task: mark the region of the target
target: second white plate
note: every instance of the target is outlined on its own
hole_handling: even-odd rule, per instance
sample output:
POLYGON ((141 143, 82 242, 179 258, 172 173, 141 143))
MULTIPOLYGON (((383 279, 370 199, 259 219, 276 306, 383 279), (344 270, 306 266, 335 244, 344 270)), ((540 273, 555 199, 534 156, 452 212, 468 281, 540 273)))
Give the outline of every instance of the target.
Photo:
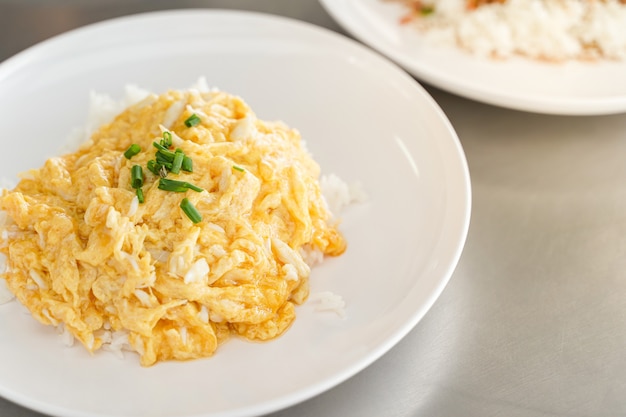
POLYGON ((562 64, 554 64, 519 58, 496 60, 474 56, 454 47, 448 48, 427 44, 414 27, 399 24, 400 17, 407 12, 400 5, 382 0, 319 0, 334 18, 358 39, 390 57, 419 79, 447 91, 475 100, 507 108, 550 114, 573 115, 594 115, 626 112, 626 62, 569 62, 562 64))

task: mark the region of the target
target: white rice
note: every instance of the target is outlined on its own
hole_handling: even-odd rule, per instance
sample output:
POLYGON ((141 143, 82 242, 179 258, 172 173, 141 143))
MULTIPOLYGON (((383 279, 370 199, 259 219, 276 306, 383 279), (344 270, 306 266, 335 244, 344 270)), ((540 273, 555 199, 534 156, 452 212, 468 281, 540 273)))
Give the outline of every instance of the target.
POLYGON ((134 196, 129 207, 128 214, 127 212, 127 217, 133 217, 136 213, 139 206, 139 201, 137 196, 134 196))
POLYGON ((200 320, 204 323, 208 323, 209 321, 209 313, 207 307, 204 305, 202 305, 200 310, 198 314, 198 319, 200 320))
POLYGON ((329 291, 324 291, 312 294, 309 298, 309 302, 313 304, 315 311, 320 312, 331 312, 337 314, 340 318, 345 318, 345 302, 341 296, 329 291))
MULTIPOLYGON (((91 93, 87 121, 85 126, 72 132, 61 152, 73 152, 82 144, 88 141, 92 133, 101 125, 109 122, 123 109, 148 97, 150 93, 133 85, 128 85, 125 90, 126 96, 122 101, 116 101, 106 94, 91 93)), ((367 197, 358 183, 349 185, 333 174, 320 178, 324 199, 335 219, 350 204, 366 201, 367 197)), ((311 295, 310 302, 314 303, 316 312, 333 312, 340 317, 345 317, 345 303, 341 297, 329 291, 322 291, 311 295)), ((103 350, 111 352, 123 359, 123 350, 134 350, 130 345, 127 332, 106 330, 96 335, 102 342, 103 350)), ((194 282, 209 273, 206 261, 202 258, 201 262, 196 262, 184 277, 184 282, 194 282)), ((297 279, 298 273, 303 274, 308 271, 297 270, 308 266, 298 264, 290 258, 285 266, 289 279, 297 279)), ((61 322, 57 327, 61 342, 67 346, 72 346, 75 340, 72 335, 61 322)), ((302 253, 306 264, 312 266, 323 260, 323 253, 311 250, 302 253)), ((5 279, 0 279, 0 304, 13 300, 15 296, 7 289, 5 279)), ((207 310, 203 305, 198 317, 207 323, 209 319, 216 322, 223 320, 220 316, 207 310)), ((212 91, 204 78, 200 78, 192 87, 201 92, 212 91)), ((149 296, 144 290, 137 289, 134 294, 145 306, 150 303, 149 296)), ((38 287, 42 288, 47 285, 35 271, 31 271, 31 277, 38 287)), ((131 203, 127 215, 132 216, 136 213, 138 204, 135 197, 131 203)), ((111 210, 107 216, 107 223, 116 221, 120 214, 111 210)), ((0 253, 0 273, 6 269, 6 258, 0 253)), ((181 338, 187 340, 187 328, 181 328, 181 338)), ((9 189, 15 186, 14 182, 0 184, 9 189)), ((242 128, 249 133, 250 124, 248 120, 242 128)), ((217 225, 212 225, 217 232, 225 233, 223 229, 217 225)), ((212 248, 213 252, 224 252, 223 248, 212 248)), ((136 346, 140 354, 144 346, 136 346)), ((167 258, 167 254, 157 256, 167 258)))
POLYGON ((134 294, 140 302, 144 307, 152 307, 152 305, 149 294, 144 291, 145 290, 139 289, 134 289, 134 294))
POLYGON ((137 103, 149 96, 150 92, 140 88, 132 84, 128 84, 125 88, 125 97, 121 100, 117 101, 107 94, 103 94, 92 91, 90 93, 87 118, 84 127, 75 129, 70 134, 59 153, 66 153, 75 151, 82 144, 87 142, 94 131, 95 131, 101 126, 112 121, 114 117, 130 105, 137 103))
POLYGON ((66 346, 69 347, 73 346, 74 342, 74 337, 70 331, 66 328, 63 322, 61 322, 57 328, 57 332, 58 332, 61 343, 66 346))
POLYGON ((357 182, 349 185, 335 174, 322 175, 320 179, 320 185, 323 196, 329 210, 335 218, 338 218, 339 214, 348 206, 354 203, 362 203, 368 200, 361 184, 357 182))
POLYGON ((184 276, 184 282, 185 284, 197 282, 207 277, 210 271, 210 268, 205 258, 200 258, 191 266, 184 276))
MULTIPOLYGON (((128 337, 128 331, 115 331, 113 332, 109 332, 110 337, 103 338, 103 342, 102 348, 103 350, 111 352, 117 356, 118 358, 123 359, 124 357, 123 351, 134 351, 129 342, 128 337)), ((137 341, 141 343, 141 340, 137 341)), ((143 349, 143 346, 139 347, 143 349)))
POLYGON ((470 11, 466 9, 467 0, 423 0, 421 5, 434 7, 434 13, 412 20, 422 32, 427 42, 438 45, 456 45, 477 55, 504 58, 518 55, 554 62, 574 59, 591 60, 601 59, 620 60, 626 59, 626 5, 617 0, 506 0, 505 4, 495 3, 487 4, 470 11))
POLYGON ((30 269, 29 274, 30 278, 37 284, 38 288, 42 290, 46 290, 48 289, 48 285, 47 284, 39 274, 37 271, 30 269))

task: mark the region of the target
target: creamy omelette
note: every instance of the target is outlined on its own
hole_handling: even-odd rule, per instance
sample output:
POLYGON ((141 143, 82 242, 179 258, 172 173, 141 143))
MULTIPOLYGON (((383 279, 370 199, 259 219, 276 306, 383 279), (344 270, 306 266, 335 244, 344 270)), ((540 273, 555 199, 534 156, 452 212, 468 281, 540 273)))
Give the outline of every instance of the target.
POLYGON ((305 261, 306 253, 339 255, 347 248, 330 215, 318 184, 319 167, 304 148, 299 133, 278 122, 260 121, 242 99, 220 91, 174 91, 153 95, 133 105, 96 131, 76 152, 49 159, 40 169, 28 171, 13 190, 2 193, 0 208, 7 213, 7 221, 0 227, 4 238, 0 251, 7 256, 7 269, 3 276, 11 292, 41 323, 64 327, 92 353, 110 342, 114 336, 122 334, 145 366, 168 359, 184 360, 209 356, 233 334, 252 340, 269 340, 283 333, 295 318, 294 304, 301 304, 307 298, 310 267, 305 261))

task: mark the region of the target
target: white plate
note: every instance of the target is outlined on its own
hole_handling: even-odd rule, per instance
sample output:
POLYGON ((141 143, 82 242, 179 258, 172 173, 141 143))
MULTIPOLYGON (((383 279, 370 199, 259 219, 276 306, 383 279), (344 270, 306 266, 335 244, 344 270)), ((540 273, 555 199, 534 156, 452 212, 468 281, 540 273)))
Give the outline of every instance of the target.
POLYGON ((347 304, 345 320, 328 313, 315 312, 311 302, 297 308, 296 324, 280 339, 262 344, 233 340, 222 346, 213 358, 188 362, 167 362, 145 369, 129 354, 123 361, 104 351, 91 357, 80 347, 64 348, 52 328, 39 325, 15 303, 0 306, 0 389, 0 395, 25 406, 58 416, 250 416, 277 410, 316 395, 357 373, 392 347, 421 319, 445 286, 459 258, 468 228, 470 209, 470 184, 464 155, 450 123, 429 95, 412 79, 394 65, 351 40, 313 26, 281 18, 248 13, 192 10, 139 15, 109 21, 73 31, 35 46, 0 65, 0 112, 3 116, 2 137, 5 152, 0 153, 1 175, 10 177, 27 168, 39 166, 47 156, 55 154, 69 131, 83 122, 90 89, 121 97, 124 84, 131 82, 154 91, 190 86, 202 74, 213 85, 246 98, 261 119, 280 119, 299 129, 325 172, 334 172, 349 182, 360 180, 369 195, 369 201, 346 212, 342 226, 350 246, 345 255, 315 268, 311 278, 312 292, 331 291, 342 296, 347 304))
POLYGON ((479 101, 508 108, 551 114, 574 115, 593 115, 626 112, 626 62, 570 62, 563 64, 553 64, 518 58, 499 61, 475 56, 453 47, 434 46, 427 43, 411 25, 399 25, 399 19, 407 12, 401 5, 382 0, 319 0, 335 19, 357 38, 393 59, 419 79, 447 91, 479 101))

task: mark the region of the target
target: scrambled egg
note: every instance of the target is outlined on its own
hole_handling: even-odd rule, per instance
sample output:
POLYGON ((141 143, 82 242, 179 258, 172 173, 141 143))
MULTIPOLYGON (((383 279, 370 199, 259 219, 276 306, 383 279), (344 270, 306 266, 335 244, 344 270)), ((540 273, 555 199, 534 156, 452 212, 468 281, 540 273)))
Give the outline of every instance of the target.
POLYGON ((220 91, 202 92, 191 90, 152 95, 122 112, 112 122, 101 127, 77 152, 47 160, 42 168, 25 173, 15 189, 3 193, 0 204, 8 219, 0 228, 4 239, 0 251, 7 256, 7 270, 3 275, 11 292, 44 324, 63 326, 92 353, 110 342, 113 335, 124 334, 131 348, 139 353, 141 365, 148 366, 162 360, 184 360, 210 356, 232 333, 254 341, 276 338, 290 326, 295 316, 294 304, 300 304, 307 298, 310 267, 305 261, 307 253, 341 254, 347 245, 335 226, 319 189, 319 167, 304 148, 299 133, 278 122, 262 122, 241 99, 220 91), (171 135, 172 149, 180 148, 193 162, 193 172, 167 173, 167 178, 188 182, 203 190, 175 192, 158 189, 163 171, 154 173, 145 168, 155 154, 154 143, 165 137, 171 135), (143 204, 131 184, 131 166, 143 166, 143 204), (198 223, 192 222, 179 205, 185 196, 203 217, 198 223), (133 144, 140 145, 140 152, 128 159, 123 154, 133 144), (195 114, 201 122, 189 128, 184 122, 195 114))

